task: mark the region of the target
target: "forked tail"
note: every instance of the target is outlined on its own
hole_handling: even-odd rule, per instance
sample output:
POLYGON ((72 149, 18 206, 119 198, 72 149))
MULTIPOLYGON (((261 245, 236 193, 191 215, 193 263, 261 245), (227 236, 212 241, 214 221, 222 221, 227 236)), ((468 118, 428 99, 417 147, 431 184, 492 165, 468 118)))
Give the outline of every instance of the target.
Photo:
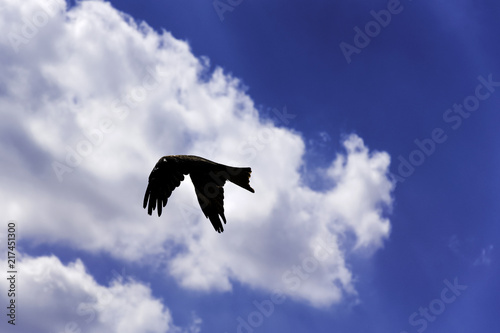
POLYGON ((237 167, 227 167, 227 170, 229 175, 228 180, 237 185, 253 193, 255 192, 253 188, 249 185, 251 174, 251 168, 249 167, 245 167, 241 168, 237 167))
POLYGON ((249 184, 251 173, 251 168, 247 167, 232 167, 218 164, 224 168, 216 172, 211 172, 210 175, 217 185, 222 186, 226 180, 228 180, 237 185, 253 193, 255 192, 253 188, 249 184))

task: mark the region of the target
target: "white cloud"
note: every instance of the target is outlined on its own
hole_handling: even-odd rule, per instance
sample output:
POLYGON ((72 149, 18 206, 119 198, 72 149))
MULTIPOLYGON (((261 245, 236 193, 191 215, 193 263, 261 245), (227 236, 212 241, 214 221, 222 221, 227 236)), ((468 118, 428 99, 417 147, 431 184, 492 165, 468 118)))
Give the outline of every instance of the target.
POLYGON ((492 260, 492 254, 494 246, 491 243, 487 248, 483 248, 479 257, 478 256, 474 262, 475 267, 476 266, 481 265, 489 266, 491 264, 492 260))
MULTIPOLYGON (((71 10, 52 11, 33 36, 14 48, 8 39, 1 39, 0 73, 4 79, 0 86, 1 130, 0 152, 5 162, 1 167, 0 207, 10 218, 21 221, 23 237, 39 243, 58 243, 89 251, 106 251, 114 257, 156 265, 159 260, 166 260, 167 270, 186 288, 229 291, 233 280, 268 291, 278 289, 289 297, 306 301, 316 306, 325 306, 340 301, 344 293, 355 294, 352 273, 344 259, 348 253, 365 249, 372 251, 380 248, 390 232, 390 224, 383 211, 391 206, 393 185, 387 175, 390 159, 387 153, 370 151, 359 136, 351 135, 344 140, 345 152, 340 152, 323 176, 334 184, 326 191, 314 191, 303 184, 300 173, 306 148, 301 135, 281 126, 278 116, 275 124, 262 120, 241 83, 219 68, 209 73, 206 59, 194 57, 186 42, 178 40, 167 32, 159 34, 143 23, 138 24, 103 1, 84 1, 71 10), (225 187, 226 231, 219 236, 198 208, 191 183, 187 180, 174 192, 161 218, 148 216, 141 206, 148 175, 159 157, 167 154, 196 154, 230 165, 252 167, 253 194, 229 184, 225 187), (314 265, 315 254, 323 259, 314 265)), ((42 8, 38 1, 29 0, 22 3, 8 1, 6 9, 0 12, 2 31, 23 36, 23 24, 42 8)), ((292 114, 291 107, 276 112, 292 114)), ((286 121, 301 121, 297 116, 286 121)))
MULTIPOLYGON (((99 285, 86 271, 83 263, 79 260, 64 266, 55 256, 36 258, 26 257, 16 262, 19 269, 16 279, 15 285, 16 294, 12 297, 7 297, 6 293, 2 293, 0 297, 2 304, 7 304, 11 299, 15 299, 16 309, 15 326, 10 327, 12 332, 139 332, 182 332, 182 329, 173 325, 170 313, 164 306, 161 301, 152 296, 150 288, 138 282, 118 275, 108 286, 99 285)), ((0 290, 9 290, 7 279, 0 279, 0 290)), ((193 329, 199 327, 200 321, 197 317, 193 322, 193 329)), ((6 260, 0 260, 1 266, 7 267, 6 260)), ((5 321, 1 324, 10 326, 5 321)))

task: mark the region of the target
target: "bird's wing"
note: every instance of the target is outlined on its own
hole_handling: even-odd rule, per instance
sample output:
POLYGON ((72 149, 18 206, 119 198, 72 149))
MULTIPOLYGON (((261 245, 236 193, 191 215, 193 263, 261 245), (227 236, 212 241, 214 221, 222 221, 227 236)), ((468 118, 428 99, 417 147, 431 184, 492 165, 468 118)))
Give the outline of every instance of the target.
POLYGON ((183 172, 177 163, 174 162, 165 158, 161 158, 152 171, 149 177, 149 182, 145 194, 143 204, 143 208, 148 207, 148 214, 151 215, 153 210, 158 209, 158 216, 161 216, 162 210, 162 206, 164 208, 173 190, 180 185, 181 181, 184 180, 184 175, 188 172, 183 172))
POLYGON ((224 229, 220 217, 226 224, 226 219, 224 215, 224 206, 223 208, 224 192, 223 187, 225 180, 216 182, 206 173, 192 172, 190 176, 194 185, 198 201, 203 212, 210 221, 217 232, 221 233, 224 229))

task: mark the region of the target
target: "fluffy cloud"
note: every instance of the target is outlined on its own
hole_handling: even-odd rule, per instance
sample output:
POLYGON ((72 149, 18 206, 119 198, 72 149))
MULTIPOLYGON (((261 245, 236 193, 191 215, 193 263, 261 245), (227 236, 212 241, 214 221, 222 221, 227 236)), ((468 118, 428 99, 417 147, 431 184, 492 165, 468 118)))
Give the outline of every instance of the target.
POLYGON ((285 107, 274 108, 271 120, 261 118, 241 83, 219 67, 210 73, 207 59, 194 56, 187 43, 177 39, 167 32, 158 33, 144 23, 137 23, 105 2, 85 1, 68 11, 62 2, 27 0, 21 4, 11 0, 1 12, 0 28, 7 33, 0 43, 0 73, 3 78, 0 88, 0 107, 2 111, 0 151, 5 162, 1 166, 0 208, 10 218, 22 221, 24 238, 36 243, 56 243, 92 252, 105 251, 117 258, 151 264, 164 261, 167 273, 175 277, 181 286, 191 289, 229 291, 234 281, 320 306, 326 306, 339 301, 345 293, 355 294, 352 274, 344 258, 350 252, 379 249, 390 233, 390 222, 383 214, 392 204, 393 183, 388 178, 389 157, 387 153, 370 151, 359 136, 350 135, 343 140, 345 151, 339 152, 329 168, 319 172, 332 186, 322 191, 314 191, 304 184, 300 171, 304 164, 305 143, 302 137, 284 126, 301 118, 285 107), (230 165, 252 167, 253 194, 229 184, 225 188, 227 225, 223 234, 217 234, 200 211, 191 184, 187 180, 174 192, 162 218, 148 216, 141 206, 148 174, 159 157, 171 154, 195 154, 230 165))
MULTIPOLYGON (((26 257, 16 263, 21 269, 17 276, 15 302, 17 307, 14 332, 165 332, 188 332, 173 325, 170 313, 159 300, 152 297, 150 288, 142 284, 115 273, 116 278, 107 286, 100 285, 87 273, 83 264, 79 260, 64 266, 55 256, 34 258, 26 257)), ((200 320, 196 318, 189 330, 196 332, 200 324, 200 320)), ((0 279, 0 286, 1 290, 8 290, 8 280, 0 279)), ((3 292, 0 298, 2 304, 7 304, 9 300, 3 292)), ((1 267, 7 267, 7 261, 1 260, 1 267)), ((9 325, 3 321, 2 325, 9 325)))

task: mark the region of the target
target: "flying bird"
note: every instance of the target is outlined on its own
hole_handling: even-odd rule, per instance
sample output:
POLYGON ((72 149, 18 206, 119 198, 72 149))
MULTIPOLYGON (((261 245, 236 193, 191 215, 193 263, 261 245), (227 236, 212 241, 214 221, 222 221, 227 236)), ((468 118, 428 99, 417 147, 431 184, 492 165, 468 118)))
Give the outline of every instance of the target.
POLYGON ((192 155, 173 155, 171 156, 163 156, 157 163, 151 172, 143 203, 143 208, 148 208, 148 214, 152 215, 153 210, 157 207, 158 216, 161 216, 162 208, 166 206, 168 199, 175 188, 179 186, 185 175, 189 174, 195 189, 196 195, 201 208, 206 217, 210 220, 215 230, 220 233, 224 230, 220 218, 226 223, 223 204, 224 195, 223 186, 227 180, 253 193, 254 189, 250 186, 249 181, 251 173, 251 168, 247 167, 232 167, 217 163, 204 158, 192 155))

